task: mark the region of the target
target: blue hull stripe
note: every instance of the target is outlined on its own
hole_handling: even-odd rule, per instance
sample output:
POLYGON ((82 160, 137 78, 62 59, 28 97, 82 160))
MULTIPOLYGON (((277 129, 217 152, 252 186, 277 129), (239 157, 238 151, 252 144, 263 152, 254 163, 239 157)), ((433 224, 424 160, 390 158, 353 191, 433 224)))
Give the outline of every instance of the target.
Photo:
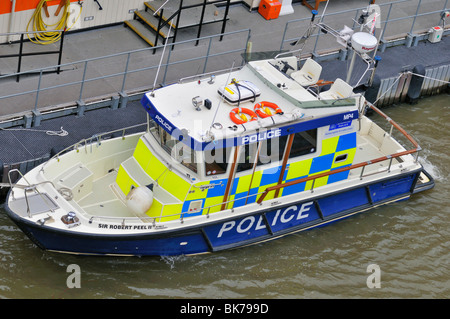
POLYGON ((409 197, 413 192, 420 171, 381 182, 369 185, 361 186, 325 197, 318 197, 294 204, 258 212, 250 215, 217 223, 204 224, 177 232, 169 232, 158 237, 152 234, 112 236, 106 235, 77 234, 69 231, 56 231, 48 227, 40 227, 36 224, 25 222, 17 217, 4 205, 9 215, 30 238, 43 249, 72 253, 87 254, 142 255, 163 255, 196 254, 238 247, 272 239, 294 232, 330 223, 336 220, 347 217, 377 205, 409 197))

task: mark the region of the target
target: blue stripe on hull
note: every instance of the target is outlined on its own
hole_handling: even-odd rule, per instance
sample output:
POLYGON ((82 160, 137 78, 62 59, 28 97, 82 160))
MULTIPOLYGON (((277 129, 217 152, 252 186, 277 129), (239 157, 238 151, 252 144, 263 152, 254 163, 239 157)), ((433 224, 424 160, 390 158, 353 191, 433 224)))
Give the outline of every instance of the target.
POLYGON ((200 232, 173 237, 149 238, 134 236, 136 239, 130 236, 121 240, 116 237, 84 236, 74 236, 67 232, 63 234, 47 231, 37 228, 30 230, 33 237, 38 240, 40 244, 48 250, 59 251, 64 251, 81 254, 103 254, 130 255, 144 256, 159 255, 184 255, 200 253, 208 251, 208 247, 203 236, 200 232))
POLYGON ((391 197, 411 191, 412 184, 415 180, 417 174, 414 174, 380 183, 375 184, 369 186, 371 196, 374 202, 385 200, 391 197))
POLYGON ((323 216, 326 217, 339 213, 343 211, 353 209, 353 208, 369 204, 369 201, 366 190, 365 188, 358 188, 353 190, 319 199, 318 202, 320 206, 323 216))
POLYGON ((164 237, 155 238, 155 235, 106 236, 102 235, 76 234, 69 231, 55 231, 48 227, 41 228, 35 224, 28 225, 19 220, 9 213, 12 218, 31 239, 44 249, 74 253, 87 254, 147 255, 164 255, 197 254, 242 246, 276 238, 286 234, 310 228, 324 225, 349 216, 371 207, 395 200, 400 200, 412 194, 419 172, 371 185, 363 186, 325 197, 320 197, 278 208, 268 210, 214 224, 205 224, 190 228, 180 232, 166 233, 164 237))

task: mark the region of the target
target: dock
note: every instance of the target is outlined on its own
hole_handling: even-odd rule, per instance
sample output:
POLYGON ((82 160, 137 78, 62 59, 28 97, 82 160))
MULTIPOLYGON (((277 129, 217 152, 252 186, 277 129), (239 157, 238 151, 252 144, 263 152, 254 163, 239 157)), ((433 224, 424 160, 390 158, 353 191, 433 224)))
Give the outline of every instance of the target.
MULTIPOLYGON (((8 183, 8 172, 15 168, 23 174, 65 148, 83 139, 90 139, 93 147, 103 139, 145 130, 146 114, 139 101, 142 94, 156 87, 172 84, 182 78, 225 69, 243 64, 245 58, 269 57, 277 53, 297 49, 289 44, 301 37, 311 18, 311 11, 299 1, 293 1, 294 13, 267 20, 243 2, 235 0, 229 9, 224 35, 221 23, 209 23, 204 26, 199 41, 197 29, 188 25, 179 31, 176 43, 169 42, 165 48, 160 44, 156 49, 122 24, 84 31, 70 32, 65 35, 62 64, 56 65, 54 56, 24 57, 20 79, 17 83, 16 59, 0 59, 0 183, 8 183), (116 130, 114 134, 103 134, 116 130), (55 70, 60 67, 59 75, 55 70)), ((377 54, 382 58, 375 72, 380 81, 377 103, 382 106, 405 101, 413 69, 419 66, 425 70, 421 96, 446 92, 450 76, 450 24, 441 18, 441 12, 448 10, 447 1, 422 1, 420 15, 417 1, 376 1, 382 8, 382 20, 392 20, 382 34, 384 41, 377 54), (444 27, 442 39, 436 43, 428 42, 429 30, 436 25, 444 27)), ((316 32, 301 54, 305 58, 311 56, 323 65, 322 79, 329 80, 339 77, 345 79, 350 55, 330 36, 316 32)), ((330 1, 324 20, 338 29, 346 25, 352 26, 360 8, 367 6, 367 1, 330 1)), ((2 52, 17 52, 19 43, 0 45, 2 52)), ((27 41, 23 46, 24 51, 43 50, 27 41)), ((217 6, 214 11, 223 19, 225 7, 217 6)), ((363 70, 363 66, 357 64, 355 74, 363 70)), ((20 176, 17 171, 11 175, 13 181, 20 176)), ((351 80, 354 85, 358 80, 356 74, 351 80)), ((319 15, 325 6, 323 2, 319 7, 319 15)), ((59 49, 56 42, 52 49, 59 49)))

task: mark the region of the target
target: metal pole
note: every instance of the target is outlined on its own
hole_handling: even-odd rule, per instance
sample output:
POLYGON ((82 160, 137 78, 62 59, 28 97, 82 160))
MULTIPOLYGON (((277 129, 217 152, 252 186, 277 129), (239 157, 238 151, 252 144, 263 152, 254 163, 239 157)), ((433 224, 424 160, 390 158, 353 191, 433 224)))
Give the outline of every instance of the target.
POLYGON ((372 85, 376 69, 380 60, 381 60, 381 57, 379 56, 375 56, 374 61, 375 59, 375 63, 369 80, 368 85, 370 87, 372 85))
POLYGON ((207 3, 206 4, 207 0, 204 0, 202 8, 200 20, 199 27, 197 35, 197 40, 195 45, 196 47, 199 43, 198 37, 199 39, 200 37, 202 28, 204 17, 204 15, 207 3))
POLYGON ((347 75, 346 82, 350 84, 350 81, 353 70, 356 57, 357 54, 356 53, 353 49, 352 51, 352 57, 349 69, 347 75))
POLYGON ((285 26, 283 34, 281 43, 279 51, 281 52, 283 48, 284 44, 287 31, 288 26, 290 23, 290 21, 288 21, 285 25, 285 26))
POLYGON ((245 56, 243 60, 242 61, 241 66, 243 65, 250 60, 251 54, 251 41, 250 43, 251 35, 251 31, 249 28, 248 32, 246 44, 245 49, 245 56))
MULTIPOLYGON (((157 53, 156 52, 156 48, 158 43, 159 35, 161 28, 163 16, 164 9, 161 9, 161 14, 159 16, 157 29, 155 37, 155 41, 154 45, 155 49, 153 50, 153 54, 157 53)), ((166 39, 167 42, 169 40, 170 34, 169 34, 166 39)))
POLYGON ((84 69, 83 74, 80 90, 79 100, 81 101, 82 99, 82 95, 84 86, 85 78, 86 74, 87 66, 88 61, 85 61, 84 69))
POLYGON ((41 68, 40 73, 40 74, 38 82, 38 87, 36 92, 35 107, 34 109, 36 112, 37 108, 39 95, 41 83, 42 75, 43 71, 41 68))
POLYGON ((168 52, 168 56, 166 64, 166 66, 162 82, 163 85, 165 85, 166 76, 168 71, 171 55, 171 51, 173 50, 169 50, 168 52))
MULTIPOLYGON (((9 28, 8 32, 11 33, 12 33, 12 30, 14 23, 16 3, 17 0, 12 0, 12 8, 10 18, 9 24, 9 28)), ((8 35, 8 42, 11 42, 11 40, 12 34, 8 35)))
POLYGON ((210 37, 207 51, 206 55, 205 62, 203 70, 202 74, 203 73, 207 72, 206 71, 207 64, 210 52, 211 47, 212 37, 210 37))
MULTIPOLYGON (((391 11, 392 7, 393 4, 391 3, 388 11, 388 15, 387 13, 385 24, 382 32, 383 36, 388 24, 391 11)), ((382 38, 381 40, 383 40, 382 38)))
POLYGON ((421 0, 419 0, 415 15, 413 21, 410 32, 411 35, 413 32, 414 27, 417 16, 418 13, 421 5, 421 0))
POLYGON ((222 25, 221 33, 222 35, 220 37, 219 41, 222 41, 223 37, 223 33, 225 32, 227 16, 228 16, 229 8, 230 4, 230 0, 227 0, 226 8, 225 10, 224 17, 222 25))
MULTIPOLYGON (((173 43, 175 43, 176 42, 177 32, 180 26, 180 20, 181 14, 183 7, 183 0, 180 0, 180 3, 178 13, 176 24, 175 28, 174 26, 174 30, 173 43)), ((174 44, 171 49, 173 50, 174 48, 174 44)), ((173 20, 170 22, 173 23, 173 20)), ((170 35, 170 30, 169 33, 170 35)))
POLYGON ((60 66, 62 61, 63 45, 65 33, 65 29, 64 31, 61 31, 60 47, 59 52, 58 63, 57 74, 60 74, 60 66))
POLYGON ((19 55, 18 64, 17 73, 18 73, 16 78, 16 82, 19 82, 20 76, 19 74, 21 70, 21 66, 23 50, 23 46, 24 34, 22 33, 20 38, 20 42, 19 55))
POLYGON ((131 53, 128 53, 126 63, 123 79, 122 88, 121 87, 121 92, 124 92, 125 85, 127 73, 128 72, 128 68, 129 64, 130 56, 131 53))

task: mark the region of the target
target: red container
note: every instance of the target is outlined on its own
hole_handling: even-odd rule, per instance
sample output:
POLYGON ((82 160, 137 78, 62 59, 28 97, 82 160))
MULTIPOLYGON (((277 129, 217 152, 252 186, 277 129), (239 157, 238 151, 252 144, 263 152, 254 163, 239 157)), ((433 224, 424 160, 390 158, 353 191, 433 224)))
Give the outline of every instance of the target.
POLYGON ((274 19, 278 18, 281 8, 281 4, 279 1, 271 0, 261 0, 258 10, 259 13, 267 20, 274 19))

